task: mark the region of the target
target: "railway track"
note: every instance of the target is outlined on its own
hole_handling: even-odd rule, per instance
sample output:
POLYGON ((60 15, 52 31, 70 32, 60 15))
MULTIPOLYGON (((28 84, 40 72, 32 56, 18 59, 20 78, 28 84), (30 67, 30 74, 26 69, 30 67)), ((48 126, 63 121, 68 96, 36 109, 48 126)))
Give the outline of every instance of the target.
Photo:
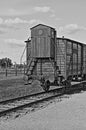
POLYGON ((64 94, 72 92, 76 90, 80 90, 84 88, 81 86, 86 84, 86 82, 82 83, 84 84, 76 84, 72 85, 71 89, 66 88, 65 90, 65 87, 60 87, 56 89, 52 90, 51 90, 48 92, 43 92, 30 95, 17 98, 13 99, 7 100, 0 102, 0 117, 12 112, 15 112, 24 108, 31 107, 36 104, 41 103, 41 102, 49 100, 58 96, 60 96, 64 94))
POLYGON ((48 92, 47 93, 45 92, 38 93, 26 96, 13 99, 2 101, 0 103, 0 116, 3 116, 7 114, 13 112, 17 112, 15 111, 20 110, 26 107, 30 107, 35 104, 48 100, 57 96, 63 95, 62 94, 62 92, 61 92, 63 88, 59 88, 57 89, 51 90, 48 92))

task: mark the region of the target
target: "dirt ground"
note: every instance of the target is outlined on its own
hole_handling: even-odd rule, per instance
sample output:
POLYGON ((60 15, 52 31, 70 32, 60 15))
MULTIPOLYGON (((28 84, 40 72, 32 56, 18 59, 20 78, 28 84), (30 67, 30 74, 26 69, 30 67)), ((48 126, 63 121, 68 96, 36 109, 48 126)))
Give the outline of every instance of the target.
POLYGON ((55 100, 49 105, 48 106, 38 110, 17 118, 12 120, 13 119, 10 119, 5 121, 1 121, 0 124, 0 130, 86 130, 86 92, 80 92, 82 93, 72 94, 74 95, 69 95, 69 98, 64 98, 66 97, 65 95, 59 103, 56 98, 56 100, 55 100))

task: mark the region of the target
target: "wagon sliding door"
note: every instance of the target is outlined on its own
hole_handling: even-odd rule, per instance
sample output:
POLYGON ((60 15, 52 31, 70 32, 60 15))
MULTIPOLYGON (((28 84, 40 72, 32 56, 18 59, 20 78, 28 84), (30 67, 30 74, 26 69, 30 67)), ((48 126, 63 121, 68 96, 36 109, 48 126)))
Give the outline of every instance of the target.
MULTIPOLYGON (((74 75, 78 76, 76 75, 78 75, 78 43, 71 41, 67 41, 66 48, 67 49, 66 54, 67 52, 66 57, 66 71, 67 69, 66 73, 67 71, 67 77, 74 75)), ((80 52, 79 51, 79 53, 80 53, 80 52)), ((80 55, 79 56, 80 58, 80 55)), ((79 61, 80 63, 80 60, 79 61)))
POLYGON ((58 67, 60 71, 62 76, 65 78, 66 76, 66 58, 65 47, 66 49, 65 43, 66 41, 62 39, 58 38, 57 37, 56 50, 56 62, 58 67))
POLYGON ((82 47, 79 43, 78 46, 78 75, 81 75, 82 71, 81 73, 82 69, 81 70, 82 66, 81 61, 82 63, 81 59, 82 55, 81 57, 81 51, 82 47))

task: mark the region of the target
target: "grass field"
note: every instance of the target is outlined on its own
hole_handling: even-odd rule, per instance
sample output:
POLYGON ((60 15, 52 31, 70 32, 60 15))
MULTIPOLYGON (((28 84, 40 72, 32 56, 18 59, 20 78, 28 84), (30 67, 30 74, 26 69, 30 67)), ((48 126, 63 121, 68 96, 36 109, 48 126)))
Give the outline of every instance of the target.
POLYGON ((42 89, 36 80, 36 82, 35 82, 31 85, 24 85, 24 83, 23 76, 16 76, 14 77, 7 77, 3 79, 0 80, 0 101, 13 98, 26 95, 31 94, 42 91, 42 89))

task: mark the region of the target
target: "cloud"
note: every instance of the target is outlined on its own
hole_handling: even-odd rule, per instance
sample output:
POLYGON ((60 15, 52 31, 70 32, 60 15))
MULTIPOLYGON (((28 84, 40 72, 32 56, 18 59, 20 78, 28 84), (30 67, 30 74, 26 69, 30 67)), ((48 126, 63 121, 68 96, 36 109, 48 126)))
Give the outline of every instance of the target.
POLYGON ((13 19, 11 18, 3 20, 4 19, 0 18, 0 25, 5 24, 3 25, 7 25, 10 24, 8 25, 13 24, 25 24, 29 23, 29 21, 22 19, 21 19, 17 17, 13 19))
POLYGON ((4 19, 0 18, 0 24, 3 24, 3 20, 4 19))
POLYGON ((41 23, 42 21, 37 19, 25 20, 18 18, 14 18, 16 19, 8 19, 4 21, 4 24, 8 24, 8 25, 12 24, 10 25, 15 24, 31 24, 29 25, 41 23))
POLYGON ((51 8, 47 6, 42 6, 44 7, 36 6, 38 7, 34 7, 34 10, 37 12, 41 12, 45 13, 50 11, 51 9, 51 8))
POLYGON ((9 24, 0 24, 0 28, 4 30, 5 30, 6 33, 8 29, 17 30, 21 29, 18 27, 20 26, 13 25, 9 25, 11 24, 7 25, 9 24))
POLYGON ((49 12, 50 13, 50 17, 56 17, 55 11, 50 7, 48 6, 36 6, 35 8, 34 6, 34 10, 35 12, 44 13, 48 13, 49 12))
POLYGON ((7 32, 9 30, 7 29, 18 30, 20 29, 18 25, 17 27, 17 24, 23 24, 28 23, 28 21, 20 19, 21 18, 10 19, 12 18, 6 19, 5 20, 0 17, 0 34, 3 34, 7 32))
POLYGON ((28 6, 30 7, 26 6, 24 9, 24 5, 22 8, 17 8, 17 5, 16 7, 8 8, 9 7, 5 8, 5 12, 3 7, 3 10, 1 7, 0 12, 0 16, 10 16, 8 17, 13 16, 17 17, 22 16, 28 16, 34 14, 38 12, 43 13, 53 12, 54 10, 49 6, 34 6, 36 7, 32 6, 28 6))
POLYGON ((11 8, 7 8, 7 10, 6 8, 4 12, 4 9, 1 9, 0 14, 0 16, 20 16, 29 15, 33 13, 31 8, 19 10, 20 9, 11 8))
POLYGON ((44 24, 44 22, 40 20, 37 19, 33 19, 29 21, 30 26, 31 25, 36 24, 41 24, 39 23, 44 24))
POLYGON ((0 34, 3 34, 7 32, 9 30, 7 29, 18 30, 20 29, 19 25, 22 24, 30 24, 34 22, 35 24, 37 20, 32 20, 28 21, 23 19, 17 18, 19 17, 12 19, 13 18, 5 19, 4 19, 0 17, 0 34))
POLYGON ((17 18, 12 19, 12 18, 7 19, 3 20, 4 19, 0 18, 0 25, 8 25, 9 26, 15 24, 13 25, 20 24, 28 24, 41 23, 42 21, 38 19, 33 19, 29 20, 21 19, 17 17, 17 18))
POLYGON ((23 40, 13 39, 6 39, 4 40, 5 42, 6 43, 12 47, 24 47, 25 45, 25 44, 23 40))
POLYGON ((5 50, 1 50, 0 52, 0 56, 7 53, 7 51, 5 50))
POLYGON ((6 33, 9 29, 16 30, 22 29, 20 27, 20 25, 24 24, 28 24, 30 26, 34 26, 34 25, 42 23, 43 25, 44 21, 43 23, 42 21, 38 19, 34 19, 28 20, 22 19, 17 17, 13 19, 14 18, 4 19, 0 17, 0 34, 6 33))
POLYGON ((60 27, 59 30, 59 32, 66 34, 70 34, 68 35, 74 34, 81 31, 86 31, 86 27, 80 26, 76 24, 69 24, 63 27, 60 27))
POLYGON ((56 16, 53 12, 50 16, 52 18, 56 16))
POLYGON ((29 23, 29 21, 18 18, 13 19, 9 18, 11 19, 6 19, 4 22, 4 24, 25 24, 29 23))

